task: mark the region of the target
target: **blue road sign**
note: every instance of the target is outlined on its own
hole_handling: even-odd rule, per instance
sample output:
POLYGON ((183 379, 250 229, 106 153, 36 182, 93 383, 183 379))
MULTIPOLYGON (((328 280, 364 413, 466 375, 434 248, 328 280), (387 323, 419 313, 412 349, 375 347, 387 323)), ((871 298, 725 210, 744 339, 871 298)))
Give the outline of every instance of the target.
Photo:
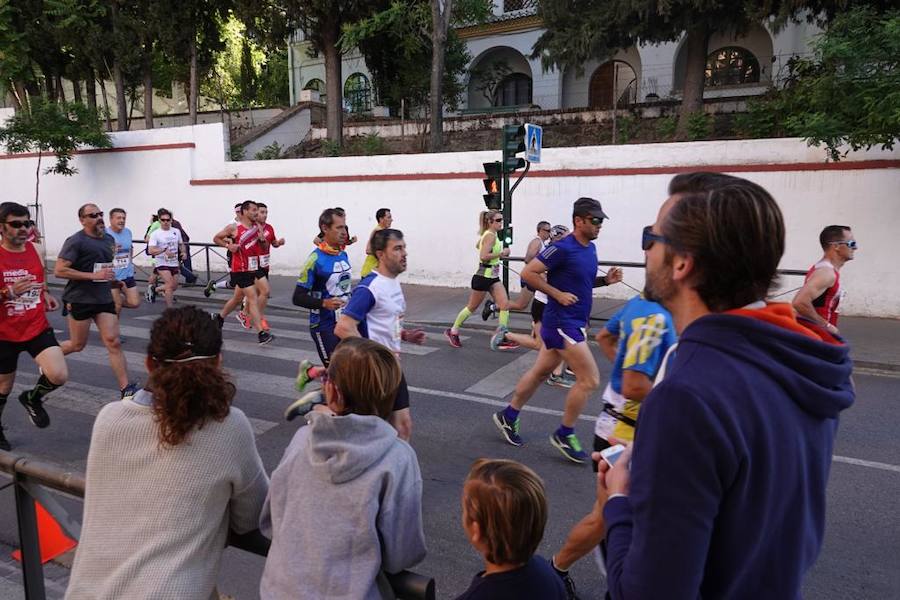
POLYGON ((540 163, 541 159, 542 137, 542 128, 537 125, 525 123, 525 142, 526 150, 525 159, 533 163, 540 163))

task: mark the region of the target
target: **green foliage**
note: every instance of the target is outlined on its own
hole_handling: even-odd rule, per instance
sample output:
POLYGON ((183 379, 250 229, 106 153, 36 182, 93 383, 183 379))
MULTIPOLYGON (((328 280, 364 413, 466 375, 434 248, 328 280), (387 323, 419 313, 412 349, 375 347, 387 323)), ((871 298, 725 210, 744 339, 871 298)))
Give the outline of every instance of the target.
POLYGON ((246 156, 246 147, 238 145, 234 145, 230 147, 229 154, 229 160, 234 161, 240 161, 245 160, 246 156))
POLYGON ((891 150, 900 136, 900 11, 894 10, 881 14, 870 8, 858 8, 836 17, 829 28, 816 40, 813 58, 794 59, 789 63, 787 80, 784 89, 771 92, 765 97, 748 103, 748 112, 737 119, 737 127, 742 133, 756 137, 785 135, 805 138, 810 145, 825 146, 832 160, 838 160, 847 153, 841 148, 845 145, 854 150, 876 146, 891 150))
POLYGON ((258 151, 254 156, 254 160, 272 160, 281 158, 284 148, 277 141, 273 141, 270 145, 265 146, 262 150, 258 151))
POLYGON ((328 139, 323 139, 322 142, 321 147, 323 155, 327 157, 334 157, 341 156, 342 152, 342 147, 340 143, 334 140, 328 139))
POLYGON ((504 60, 500 60, 491 63, 481 69, 476 69, 471 72, 471 79, 475 82, 474 86, 477 91, 481 92, 482 96, 486 98, 490 106, 496 106, 498 99, 496 95, 497 89, 502 82, 512 71, 508 64, 504 60))
POLYGON ((23 110, 16 113, 0 130, 0 143, 5 144, 7 151, 13 154, 32 152, 46 153, 51 151, 56 157, 56 162, 43 172, 65 175, 74 175, 77 171, 70 163, 78 146, 89 146, 97 148, 106 148, 112 145, 109 136, 101 129, 97 114, 80 103, 53 103, 40 98, 35 98, 31 100, 30 111, 23 110))
POLYGON ((640 128, 640 119, 633 115, 626 115, 617 119, 617 143, 624 144, 635 138, 640 128))
POLYGON ((687 130, 688 140, 693 141, 707 139, 712 135, 713 121, 712 115, 709 115, 704 112, 700 111, 689 114, 687 122, 687 130))
POLYGON ((385 153, 385 141, 376 133, 370 133, 362 136, 360 140, 360 149, 364 155, 369 156, 381 154, 385 153))
POLYGON ((671 115, 666 117, 662 117, 657 120, 656 127, 657 136, 662 140, 671 140, 675 135, 677 127, 678 121, 677 115, 671 115))

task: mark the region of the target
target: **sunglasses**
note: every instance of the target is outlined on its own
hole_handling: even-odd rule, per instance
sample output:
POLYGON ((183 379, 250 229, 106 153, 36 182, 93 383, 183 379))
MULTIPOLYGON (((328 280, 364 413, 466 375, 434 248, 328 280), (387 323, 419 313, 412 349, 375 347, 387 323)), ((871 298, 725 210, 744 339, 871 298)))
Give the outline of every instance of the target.
POLYGON ((12 221, 6 221, 5 224, 15 229, 25 228, 30 227, 34 225, 34 221, 30 220, 14 220, 12 221))
POLYGON ((499 222, 503 222, 503 219, 501 218, 494 218, 496 219, 492 219, 492 222, 498 223, 499 222))
POLYGON ((847 241, 836 241, 830 243, 837 245, 846 245, 850 249, 854 250, 858 248, 857 240, 849 240, 847 241))
POLYGON ((545 233, 549 233, 552 231, 549 229, 541 229, 540 232, 545 233))
POLYGON ((171 222, 172 219, 170 218, 160 218, 159 221, 162 222, 171 222))
POLYGON ((669 239, 664 236, 652 233, 652 226, 647 226, 643 228, 641 246, 643 251, 649 251, 653 246, 657 242, 666 244, 670 243, 669 239))
POLYGON ((604 220, 604 218, 587 215, 575 215, 595 226, 601 226, 604 220))
POLYGON ((82 216, 89 218, 94 219, 103 218, 104 214, 101 210, 100 212, 90 213, 86 213, 82 216))

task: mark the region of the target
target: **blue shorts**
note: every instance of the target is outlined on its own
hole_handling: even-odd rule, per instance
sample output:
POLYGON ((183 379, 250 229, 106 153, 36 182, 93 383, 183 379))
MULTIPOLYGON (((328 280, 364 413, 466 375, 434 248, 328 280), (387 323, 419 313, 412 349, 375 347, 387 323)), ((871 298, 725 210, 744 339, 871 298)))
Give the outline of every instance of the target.
POLYGON ((586 341, 586 330, 582 327, 573 327, 569 326, 559 327, 548 326, 547 323, 542 323, 540 335, 545 347, 549 349, 562 349, 566 347, 566 344, 573 345, 586 341))

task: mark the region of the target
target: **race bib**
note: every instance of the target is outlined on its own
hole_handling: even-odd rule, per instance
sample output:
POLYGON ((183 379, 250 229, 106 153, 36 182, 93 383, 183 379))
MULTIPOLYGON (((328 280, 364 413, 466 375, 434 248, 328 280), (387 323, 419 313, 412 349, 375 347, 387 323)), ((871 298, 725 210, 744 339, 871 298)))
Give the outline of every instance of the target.
POLYGON ((500 274, 500 264, 496 264, 491 267, 491 278, 499 278, 500 274))
POLYGON ((402 322, 401 318, 397 318, 394 323, 393 334, 393 339, 396 341, 402 341, 402 322))
POLYGON ((259 263, 261 268, 268 268, 270 263, 270 255, 266 254, 268 255, 263 255, 259 257, 259 263))
POLYGON ((25 292, 13 299, 6 301, 7 313, 10 317, 13 313, 26 311, 38 307, 42 300, 42 295, 43 289, 41 285, 25 292))
POLYGON ((259 269, 259 256, 252 256, 248 258, 248 271, 255 271, 259 269))
POLYGON ((131 262, 131 258, 129 253, 124 253, 118 254, 114 257, 113 265, 115 269, 124 269, 128 267, 131 262))
POLYGON ((93 268, 93 272, 96 273, 105 269, 112 269, 115 264, 111 262, 106 263, 94 263, 93 268))

